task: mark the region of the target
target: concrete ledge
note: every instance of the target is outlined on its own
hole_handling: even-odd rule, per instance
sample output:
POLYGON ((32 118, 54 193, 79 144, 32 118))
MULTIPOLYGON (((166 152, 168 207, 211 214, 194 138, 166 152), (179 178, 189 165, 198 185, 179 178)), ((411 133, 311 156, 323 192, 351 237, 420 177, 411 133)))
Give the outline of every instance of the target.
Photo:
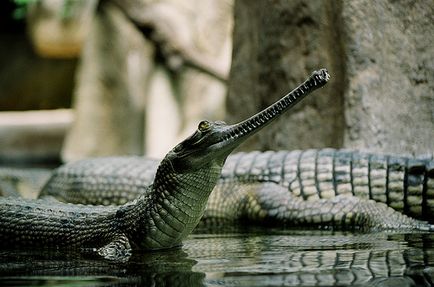
POLYGON ((48 110, 15 112, 0 112, 0 164, 35 162, 60 161, 60 153, 65 135, 72 123, 73 119, 73 111, 69 109, 61 109, 57 110, 48 110))

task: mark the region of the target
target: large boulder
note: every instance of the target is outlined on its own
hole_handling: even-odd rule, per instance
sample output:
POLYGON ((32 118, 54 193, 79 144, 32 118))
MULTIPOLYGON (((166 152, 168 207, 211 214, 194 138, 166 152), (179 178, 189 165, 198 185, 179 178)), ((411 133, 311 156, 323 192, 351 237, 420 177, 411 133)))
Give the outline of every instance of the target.
POLYGON ((345 71, 345 116, 346 122, 344 146, 359 148, 366 148, 376 151, 405 152, 433 152, 434 146, 434 2, 429 0, 425 1, 343 1, 341 10, 342 24, 342 40, 344 49, 345 71))
POLYGON ((271 149, 319 147, 323 146, 338 147, 342 145, 342 135, 344 123, 343 104, 342 59, 340 55, 339 35, 334 24, 335 20, 334 1, 256 1, 254 6, 251 1, 239 0, 235 4, 234 45, 227 103, 228 121, 236 122, 264 108, 288 92, 302 81, 315 69, 326 66, 334 79, 321 92, 309 97, 294 108, 292 112, 284 116, 277 124, 273 124, 256 137, 252 138, 244 149, 271 149))
POLYGON ((305 78, 312 70, 327 66, 333 78, 325 88, 311 96, 276 124, 265 131, 266 135, 252 140, 245 149, 254 149, 306 148, 327 146, 356 148, 391 152, 422 153, 434 151, 434 57, 434 33, 434 2, 430 1, 362 1, 275 1, 261 0, 252 5, 251 1, 237 0, 235 7, 234 48, 228 99, 228 112, 230 121, 237 121, 269 104, 305 78))

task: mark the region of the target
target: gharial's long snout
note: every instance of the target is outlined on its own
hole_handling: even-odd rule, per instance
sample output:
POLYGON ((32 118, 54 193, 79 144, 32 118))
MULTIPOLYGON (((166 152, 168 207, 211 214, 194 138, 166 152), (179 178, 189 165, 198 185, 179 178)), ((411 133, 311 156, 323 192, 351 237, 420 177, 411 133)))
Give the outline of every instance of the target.
POLYGON ((257 132, 270 123, 301 100, 307 95, 326 84, 330 78, 330 76, 326 69, 321 69, 317 71, 314 71, 310 77, 303 83, 289 93, 273 104, 260 112, 241 122, 228 127, 222 140, 222 146, 227 146, 231 150, 232 150, 253 134, 257 132))
POLYGON ((202 121, 199 125, 197 131, 191 136, 179 144, 166 156, 172 163, 173 167, 184 167, 183 170, 188 166, 195 169, 211 161, 216 160, 221 164, 232 151, 249 137, 257 132, 277 118, 286 111, 296 104, 307 95, 326 84, 330 77, 326 69, 313 72, 309 78, 295 89, 267 108, 247 119, 237 124, 231 125, 227 125, 222 122, 214 122, 202 121))

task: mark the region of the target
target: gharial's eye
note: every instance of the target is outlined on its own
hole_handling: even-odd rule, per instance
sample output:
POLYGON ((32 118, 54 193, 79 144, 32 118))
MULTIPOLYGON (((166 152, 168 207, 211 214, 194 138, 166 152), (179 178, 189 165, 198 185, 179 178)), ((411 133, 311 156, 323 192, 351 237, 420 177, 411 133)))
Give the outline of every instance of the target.
POLYGON ((209 130, 210 126, 211 128, 210 122, 206 121, 201 121, 198 126, 199 131, 204 132, 208 130, 209 130))

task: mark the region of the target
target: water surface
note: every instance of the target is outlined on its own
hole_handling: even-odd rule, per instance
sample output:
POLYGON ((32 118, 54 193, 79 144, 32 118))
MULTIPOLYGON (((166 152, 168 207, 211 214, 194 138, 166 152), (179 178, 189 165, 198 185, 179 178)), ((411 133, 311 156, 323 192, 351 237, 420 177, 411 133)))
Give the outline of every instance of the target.
POLYGON ((218 232, 199 229, 186 240, 182 248, 156 252, 136 252, 127 263, 113 263, 88 253, 59 250, 36 250, 0 251, 0 285, 9 286, 350 286, 432 286, 434 281, 434 234, 426 233, 407 234, 391 233, 362 233, 323 231, 309 230, 256 229, 230 230, 218 232))

